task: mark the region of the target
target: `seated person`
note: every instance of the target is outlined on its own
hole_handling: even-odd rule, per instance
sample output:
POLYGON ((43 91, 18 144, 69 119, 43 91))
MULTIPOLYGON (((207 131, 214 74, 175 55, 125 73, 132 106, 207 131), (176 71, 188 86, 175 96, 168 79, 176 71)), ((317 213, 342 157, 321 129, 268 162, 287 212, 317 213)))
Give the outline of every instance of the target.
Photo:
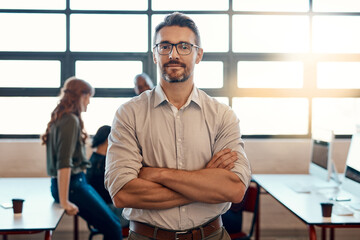
POLYGON ((91 158, 90 156, 90 161, 92 165, 87 171, 86 177, 89 184, 95 189, 108 205, 115 214, 119 217, 120 221, 122 227, 128 227, 130 222, 122 217, 122 208, 116 208, 113 204, 110 196, 107 190, 105 189, 104 184, 105 161, 108 143, 107 139, 110 132, 111 127, 107 125, 103 125, 105 126, 100 127, 93 138, 92 144, 92 148, 96 148, 96 151, 93 152, 91 158))
POLYGON ((140 95, 144 91, 153 89, 154 86, 152 80, 151 82, 151 78, 145 73, 140 73, 142 74, 137 74, 134 78, 134 90, 136 94, 136 95, 140 95))
POLYGON ((243 212, 241 208, 242 203, 237 203, 239 204, 232 204, 231 208, 224 214, 222 216, 223 225, 229 234, 241 232, 242 230, 242 212, 243 212))

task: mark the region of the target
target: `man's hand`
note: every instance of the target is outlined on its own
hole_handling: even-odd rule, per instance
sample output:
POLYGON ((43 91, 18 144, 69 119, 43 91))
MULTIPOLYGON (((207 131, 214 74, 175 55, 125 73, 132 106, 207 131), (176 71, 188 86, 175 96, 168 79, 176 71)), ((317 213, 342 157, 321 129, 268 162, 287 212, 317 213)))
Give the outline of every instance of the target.
POLYGON ((220 168, 228 170, 232 169, 234 166, 234 162, 238 160, 237 152, 232 152, 231 149, 227 148, 225 148, 214 155, 210 161, 206 166, 206 168, 220 168))
POLYGON ((138 177, 139 178, 149 181, 154 182, 156 182, 157 178, 157 174, 159 174, 161 170, 161 168, 143 167, 142 167, 139 172, 138 177))

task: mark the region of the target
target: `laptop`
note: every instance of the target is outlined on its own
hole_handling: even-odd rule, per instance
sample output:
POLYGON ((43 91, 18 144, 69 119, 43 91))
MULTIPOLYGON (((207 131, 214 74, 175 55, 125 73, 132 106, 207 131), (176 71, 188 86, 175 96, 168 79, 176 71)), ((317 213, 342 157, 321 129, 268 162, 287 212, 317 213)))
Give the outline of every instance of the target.
POLYGON ((337 188, 341 182, 338 179, 335 166, 332 157, 332 148, 334 136, 332 131, 323 129, 314 131, 311 141, 311 153, 309 167, 309 173, 310 177, 307 177, 301 180, 289 181, 288 186, 293 190, 299 193, 309 193, 315 190, 330 188, 337 188))

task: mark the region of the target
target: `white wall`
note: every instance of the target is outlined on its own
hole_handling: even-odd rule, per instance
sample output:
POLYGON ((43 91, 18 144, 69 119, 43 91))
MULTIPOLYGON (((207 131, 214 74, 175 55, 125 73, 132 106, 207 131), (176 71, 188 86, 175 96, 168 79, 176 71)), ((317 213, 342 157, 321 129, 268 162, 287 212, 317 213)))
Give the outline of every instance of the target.
MULTIPOLYGON (((245 149, 251 164, 253 173, 257 174, 262 173, 307 173, 308 165, 310 158, 310 153, 311 143, 309 139, 250 139, 245 141, 245 149)), ((0 177, 46 177, 46 162, 45 147, 41 145, 40 140, 0 140, 0 150, 1 154, 0 163, 0 177)), ((261 199, 261 231, 263 235, 271 234, 271 231, 283 231, 284 234, 304 234, 306 237, 306 226, 286 209, 267 194, 262 194, 261 199)), ((334 149, 334 158, 338 171, 343 172, 350 141, 351 140, 335 140, 334 149)), ((57 231, 70 231, 73 229, 72 218, 66 216, 61 222, 57 231)), ((86 226, 82 220, 80 230, 87 230, 86 226)), ((355 233, 360 235, 360 231, 357 228, 355 233)), ((87 154, 91 155, 91 150, 89 147, 87 154)), ((336 232, 342 232, 337 230, 336 232)))

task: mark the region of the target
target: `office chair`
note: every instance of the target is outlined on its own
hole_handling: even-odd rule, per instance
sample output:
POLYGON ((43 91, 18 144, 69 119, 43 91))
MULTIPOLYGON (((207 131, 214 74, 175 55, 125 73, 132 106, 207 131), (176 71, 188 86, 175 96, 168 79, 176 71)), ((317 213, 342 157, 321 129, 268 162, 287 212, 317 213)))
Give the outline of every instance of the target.
POLYGON ((258 184, 253 181, 250 182, 254 183, 249 186, 247 191, 242 202, 236 204, 232 204, 231 208, 235 210, 241 210, 244 212, 251 212, 252 214, 252 218, 251 225, 250 229, 248 233, 244 232, 240 232, 229 234, 231 238, 231 239, 238 240, 250 240, 253 235, 255 229, 255 240, 259 240, 259 204, 260 188, 258 184))
MULTIPOLYGON (((90 232, 89 236, 89 240, 92 240, 94 235, 102 234, 100 231, 93 226, 91 224, 87 223, 88 228, 90 232)), ((123 237, 128 237, 129 232, 129 228, 127 227, 122 227, 122 233, 123 237)))

